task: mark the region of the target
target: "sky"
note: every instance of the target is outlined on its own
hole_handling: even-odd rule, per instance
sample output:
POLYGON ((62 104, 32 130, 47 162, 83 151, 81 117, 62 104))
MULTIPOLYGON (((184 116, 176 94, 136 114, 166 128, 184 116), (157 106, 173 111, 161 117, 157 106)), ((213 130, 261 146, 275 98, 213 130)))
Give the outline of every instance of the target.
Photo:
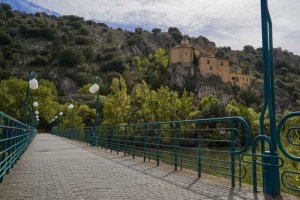
MULTIPOLYGON (((244 45, 251 45, 255 47, 261 47, 260 0, 18 0, 18 2, 26 2, 44 9, 63 15, 77 15, 85 18, 107 23, 111 26, 134 30, 134 27, 141 27, 145 29, 150 30, 155 27, 160 28, 165 31, 170 27, 178 27, 182 33, 197 37, 201 35, 216 43, 217 46, 230 46, 234 49, 242 49, 244 45)), ((269 0, 269 6, 273 22, 274 47, 281 47, 300 55, 300 28, 299 24, 300 14, 300 0, 269 0)), ((17 1, 15 0, 5 0, 8 1, 17 1)))

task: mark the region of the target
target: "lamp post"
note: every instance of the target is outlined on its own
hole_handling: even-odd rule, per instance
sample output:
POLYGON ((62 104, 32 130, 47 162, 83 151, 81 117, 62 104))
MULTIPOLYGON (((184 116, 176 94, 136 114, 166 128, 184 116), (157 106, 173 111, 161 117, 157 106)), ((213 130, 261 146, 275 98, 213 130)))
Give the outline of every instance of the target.
MULTIPOLYGON (((23 116, 23 123, 28 124, 28 108, 30 92, 30 89, 35 90, 38 88, 38 82, 36 78, 37 78, 36 74, 35 72, 31 72, 28 77, 28 82, 26 92, 25 101, 24 99, 23 116)), ((33 106, 35 106, 34 104, 33 106)))
POLYGON ((70 130, 69 139, 71 139, 72 134, 73 136, 74 122, 74 105, 72 104, 71 103, 68 107, 69 111, 70 109, 72 113, 71 114, 71 126, 70 130))
POLYGON ((95 123, 93 129, 92 135, 90 143, 93 146, 97 145, 96 144, 96 133, 99 126, 100 114, 100 106, 99 89, 100 89, 99 84, 100 82, 99 77, 96 77, 94 81, 94 84, 89 88, 89 92, 92 94, 95 94, 96 92, 96 116, 95 123))

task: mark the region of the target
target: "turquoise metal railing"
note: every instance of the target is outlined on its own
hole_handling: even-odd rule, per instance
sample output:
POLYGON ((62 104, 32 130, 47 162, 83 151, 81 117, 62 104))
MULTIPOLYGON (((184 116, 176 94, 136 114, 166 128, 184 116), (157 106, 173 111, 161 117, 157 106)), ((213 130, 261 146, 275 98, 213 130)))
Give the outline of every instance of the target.
POLYGON ((277 142, 279 148, 284 155, 289 159, 291 164, 289 166, 285 166, 281 174, 281 181, 284 187, 295 192, 300 192, 300 135, 300 112, 293 112, 288 114, 282 118, 278 125, 276 137, 277 142))
POLYGON ((144 162, 152 160, 159 166, 161 162, 163 162, 174 166, 174 170, 183 169, 193 170, 197 172, 199 179, 204 173, 230 177, 232 186, 235 187, 235 181, 238 180, 241 187, 241 179, 245 177, 247 172, 245 167, 241 160, 241 156, 250 145, 250 128, 245 120, 239 117, 226 117, 222 118, 199 119, 182 121, 160 122, 136 124, 107 126, 100 126, 96 129, 96 137, 92 134, 95 130, 94 128, 59 130, 54 130, 50 133, 60 136, 91 144, 106 150, 118 153, 122 152, 126 156, 132 156, 133 160, 137 156, 142 157, 144 162))
POLYGON ((1 147, 0 160, 1 158, 0 165, 0 182, 3 182, 4 175, 9 173, 9 171, 14 165, 27 148, 36 134, 36 129, 21 122, 1 112, 0 113, 0 143, 1 147))

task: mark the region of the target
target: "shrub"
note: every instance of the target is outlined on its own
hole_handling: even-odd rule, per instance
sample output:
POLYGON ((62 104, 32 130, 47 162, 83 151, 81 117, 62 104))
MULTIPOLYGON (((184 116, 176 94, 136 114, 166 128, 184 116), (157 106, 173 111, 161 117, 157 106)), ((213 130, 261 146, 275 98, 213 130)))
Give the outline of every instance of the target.
POLYGON ((140 34, 142 34, 143 30, 142 28, 136 28, 135 31, 135 33, 140 34))
POLYGON ((84 61, 84 57, 82 53, 79 49, 73 47, 69 47, 71 48, 63 49, 60 53, 58 59, 60 65, 65 66, 74 67, 75 65, 80 64, 84 61))
POLYGON ((48 63, 47 58, 46 58, 43 56, 37 55, 39 56, 36 56, 34 60, 30 62, 30 65, 43 66, 47 65, 48 63))
POLYGON ((153 28, 152 31, 155 35, 156 34, 161 33, 161 29, 157 28, 153 28))
POLYGON ((181 41, 183 37, 181 32, 180 32, 178 28, 174 27, 170 27, 168 30, 168 31, 177 42, 180 42, 181 41))
POLYGON ((118 72, 121 73, 125 71, 126 69, 126 67, 124 61, 119 57, 117 57, 113 59, 108 61, 104 62, 101 63, 101 69, 103 72, 112 71, 118 72))
POLYGON ((94 49, 92 47, 88 47, 84 49, 83 52, 84 57, 85 55, 86 60, 93 60, 93 59, 95 55, 94 49))
POLYGON ((40 36, 43 37, 48 40, 54 40, 56 36, 56 32, 57 33, 55 29, 49 28, 43 28, 41 29, 40 30, 40 36))
POLYGON ((79 45, 88 45, 89 43, 90 42, 88 38, 84 36, 77 36, 75 39, 75 43, 79 45))
POLYGON ((96 22, 95 22, 91 20, 88 20, 85 22, 89 25, 96 25, 96 22))
POLYGON ((86 36, 90 34, 89 33, 88 29, 84 28, 82 28, 79 30, 79 34, 86 36))
POLYGON ((96 24, 102 27, 109 28, 109 26, 104 23, 98 23, 96 24))
POLYGON ((5 32, 1 31, 0 34, 0 44, 7 45, 11 44, 12 40, 10 36, 10 35, 5 32))
POLYGON ((70 27, 71 26, 76 29, 78 29, 82 28, 83 25, 82 24, 80 21, 73 21, 70 23, 70 27))

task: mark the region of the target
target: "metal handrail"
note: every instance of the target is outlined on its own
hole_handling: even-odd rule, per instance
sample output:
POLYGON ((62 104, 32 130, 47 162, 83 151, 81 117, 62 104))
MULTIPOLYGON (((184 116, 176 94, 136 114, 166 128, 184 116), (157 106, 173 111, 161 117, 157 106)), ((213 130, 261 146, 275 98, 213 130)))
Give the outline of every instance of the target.
POLYGON ((35 128, 28 125, 19 121, 0 111, 0 133, 1 131, 0 140, 1 149, 0 152, 0 182, 3 182, 5 173, 8 174, 10 169, 16 164, 18 159, 20 158, 27 148, 33 139, 37 132, 35 128))
POLYGON ((245 177, 247 172, 245 165, 241 161, 240 155, 246 151, 250 144, 251 139, 250 128, 247 122, 242 117, 224 117, 222 118, 214 118, 187 120, 164 122, 153 122, 137 124, 131 124, 99 126, 97 129, 93 128, 83 129, 73 129, 73 136, 70 136, 70 130, 53 130, 52 134, 77 140, 88 143, 91 145, 95 144, 102 149, 119 152, 123 152, 125 156, 140 156, 144 158, 144 161, 149 160, 155 160, 158 166, 162 162, 170 163, 174 166, 174 170, 185 168, 198 171, 198 178, 203 173, 208 173, 217 174, 231 177, 232 186, 235 187, 235 179, 239 180, 241 186, 241 179, 245 177), (221 149, 208 149, 210 144, 221 144, 226 146, 227 150, 221 149), (220 158, 210 157, 210 154, 219 155, 220 158), (90 132, 97 130, 95 137, 90 132), (226 134, 221 134, 222 129, 226 131, 226 134))

